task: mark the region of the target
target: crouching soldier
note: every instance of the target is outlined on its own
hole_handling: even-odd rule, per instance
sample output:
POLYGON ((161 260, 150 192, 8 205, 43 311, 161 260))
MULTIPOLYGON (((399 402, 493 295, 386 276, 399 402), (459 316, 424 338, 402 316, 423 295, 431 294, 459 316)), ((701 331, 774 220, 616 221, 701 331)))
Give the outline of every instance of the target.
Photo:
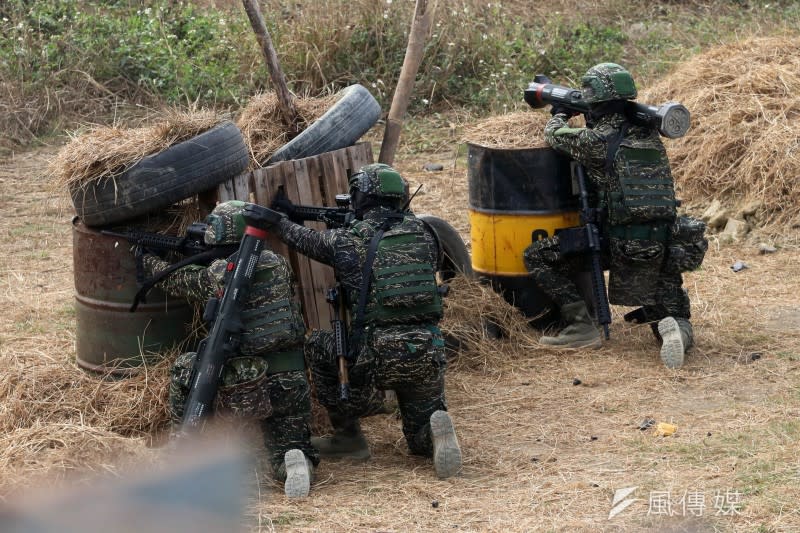
MULTIPOLYGON (((689 296, 683 286, 682 273, 699 267, 707 248, 704 222, 677 214, 674 184, 666 151, 656 129, 632 124, 625 111, 626 101, 638 96, 634 81, 627 69, 613 63, 602 63, 591 68, 582 79, 582 100, 589 105, 587 127, 573 128, 566 123, 573 113, 568 109, 554 105, 551 110, 553 116, 544 129, 545 140, 556 150, 585 166, 591 207, 602 213, 600 232, 603 260, 610 272, 608 298, 612 304, 642 307, 624 316, 626 320, 639 323, 649 322, 660 344, 660 357, 666 366, 673 369, 683 365, 686 352, 693 344, 689 296)), ((551 346, 571 348, 600 346, 601 337, 572 277, 585 261, 585 251, 569 251, 563 238, 556 236, 531 243, 524 253, 524 263, 537 284, 559 308, 562 319, 568 324, 555 336, 542 336, 540 343, 551 346)))
MULTIPOLYGON (((261 251, 251 286, 242 308, 243 330, 237 356, 229 358, 224 365, 216 401, 217 412, 226 415, 259 420, 275 478, 284 481, 285 494, 290 497, 308 496, 314 466, 319 462, 318 454, 310 443, 310 390, 305 371, 303 348, 305 325, 294 294, 291 268, 284 258, 266 248, 261 251)), ((157 285, 171 295, 184 298, 197 305, 202 305, 225 286, 228 260, 215 260, 208 266, 190 264, 177 269, 157 285)), ((242 214, 246 203, 238 201, 230 201, 217 206, 206 220, 208 224, 204 239, 207 245, 214 246, 237 244, 242 240, 245 224, 242 214)), ((171 420, 176 427, 180 425, 189 391, 191 373, 197 353, 191 352, 179 356, 172 367, 169 394, 171 420)), ((171 265, 153 254, 146 254, 143 262, 147 275, 154 276, 171 265)))
POLYGON ((364 167, 349 179, 355 221, 343 227, 319 231, 283 219, 271 230, 286 243, 308 257, 333 267, 350 321, 347 330, 347 364, 337 358, 334 335, 328 331, 315 331, 305 346, 320 404, 326 407, 334 432, 332 436, 311 439, 323 457, 370 458, 370 451, 359 422, 359 418, 382 412, 385 389, 396 391, 404 436, 412 454, 432 457, 436 473, 442 479, 460 471, 462 458, 451 418, 447 412, 444 393, 445 358, 443 337, 437 325, 442 316, 442 304, 435 276, 438 250, 435 239, 423 222, 406 209, 408 202, 408 183, 388 165, 375 164, 364 167))

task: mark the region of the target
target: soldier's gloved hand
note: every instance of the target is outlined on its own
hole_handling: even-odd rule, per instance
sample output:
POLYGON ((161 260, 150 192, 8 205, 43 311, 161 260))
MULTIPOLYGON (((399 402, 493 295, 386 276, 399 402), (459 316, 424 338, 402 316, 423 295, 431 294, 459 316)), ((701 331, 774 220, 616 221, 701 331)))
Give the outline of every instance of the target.
POLYGON ((551 106, 550 114, 554 116, 557 114, 565 114, 569 118, 570 118, 578 114, 578 113, 562 105, 556 104, 551 106))
POLYGON ((251 226, 261 229, 267 230, 278 224, 285 215, 275 210, 255 204, 248 203, 245 207, 242 213, 246 223, 251 226))
POLYGON ((292 209, 294 205, 291 201, 286 195, 281 188, 276 194, 270 207, 271 209, 279 211, 286 213, 291 213, 292 209))

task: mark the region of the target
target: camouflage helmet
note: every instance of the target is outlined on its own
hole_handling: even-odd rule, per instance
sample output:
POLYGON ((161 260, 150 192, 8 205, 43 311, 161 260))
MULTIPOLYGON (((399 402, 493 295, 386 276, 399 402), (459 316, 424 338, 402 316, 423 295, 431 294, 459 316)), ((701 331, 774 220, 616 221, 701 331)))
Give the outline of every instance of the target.
POLYGON ((631 74, 623 67, 614 63, 601 63, 590 68, 582 79, 582 96, 585 103, 592 104, 615 100, 625 100, 637 98, 637 90, 631 74))
POLYGON ((355 203, 359 192, 365 196, 378 200, 382 203, 396 204, 397 208, 401 206, 407 201, 409 189, 408 183, 394 168, 385 164, 377 163, 364 166, 349 178, 350 193, 355 203))
POLYGON ((207 228, 204 237, 205 243, 209 245, 215 245, 232 244, 240 242, 243 236, 246 225, 243 215, 243 211, 246 204, 243 201, 234 200, 218 204, 215 208, 206 218, 207 228))

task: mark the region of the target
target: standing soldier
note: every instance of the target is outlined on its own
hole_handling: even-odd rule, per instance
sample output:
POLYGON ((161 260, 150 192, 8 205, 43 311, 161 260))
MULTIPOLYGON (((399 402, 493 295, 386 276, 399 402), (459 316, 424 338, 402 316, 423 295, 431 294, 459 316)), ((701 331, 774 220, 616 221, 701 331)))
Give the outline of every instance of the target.
POLYGON ((339 371, 333 332, 315 330, 305 347, 320 404, 326 407, 334 432, 332 436, 311 439, 323 457, 370 458, 370 452, 358 418, 382 412, 384 390, 395 390, 402 419, 403 432, 411 454, 433 457, 435 471, 440 478, 450 477, 460 471, 462 458, 451 418, 447 412, 444 394, 445 355, 443 337, 437 325, 442 316, 442 304, 435 276, 438 250, 435 239, 423 222, 406 209, 408 201, 408 184, 394 168, 381 164, 371 164, 360 169, 349 181, 352 205, 356 220, 345 227, 319 231, 282 219, 272 230, 286 243, 308 257, 333 267, 351 321, 347 330, 347 385, 339 371))
MULTIPOLYGON (((626 101, 637 97, 637 91, 630 73, 615 63, 602 63, 591 68, 582 79, 582 98, 589 106, 586 128, 571 128, 567 122, 573 112, 556 104, 551 109, 552 117, 544 129, 545 139, 552 147, 585 167, 593 206, 601 212, 601 237, 604 259, 610 271, 608 297, 611 303, 641 307, 624 318, 638 322, 649 322, 661 344, 660 357, 668 368, 678 368, 683 364, 685 353, 693 344, 689 299, 680 273, 699 267, 708 246, 704 236, 705 225, 700 221, 677 215, 673 180, 665 149, 655 129, 631 124, 625 113, 626 101)), ((524 253, 524 263, 540 288, 558 305, 561 317, 568 325, 556 336, 543 336, 539 341, 546 345, 572 348, 600 345, 602 339, 572 278, 584 256, 565 253, 557 236, 531 243, 524 253)))
MULTIPOLYGON (((269 249, 263 249, 260 254, 251 286, 242 311, 243 327, 239 349, 240 356, 230 358, 223 367, 217 403, 222 411, 234 416, 259 420, 275 477, 284 482, 285 494, 290 497, 303 497, 308 495, 313 468, 320 460, 310 441, 310 390, 305 371, 303 344, 306 329, 299 306, 294 296, 291 268, 286 260, 269 249)), ((158 284, 161 289, 172 295, 184 298, 200 306, 225 286, 228 260, 216 260, 208 266, 188 265, 180 268, 158 284)), ((204 237, 206 244, 213 246, 236 244, 242 239, 246 223, 242 215, 246 203, 238 201, 230 201, 217 206, 206 220, 208 226, 204 237)), ((191 352, 178 356, 172 368, 169 394, 171 419, 174 427, 180 426, 189 389, 191 372, 197 353, 191 352)), ((144 269, 152 277, 170 266, 167 262, 151 254, 144 256, 144 269)))

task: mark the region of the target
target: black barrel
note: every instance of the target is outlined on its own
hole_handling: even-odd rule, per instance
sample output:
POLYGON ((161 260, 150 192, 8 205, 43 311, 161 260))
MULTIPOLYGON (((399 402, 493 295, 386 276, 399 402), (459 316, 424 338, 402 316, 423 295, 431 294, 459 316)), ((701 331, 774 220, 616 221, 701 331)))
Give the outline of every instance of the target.
POLYGON ((190 327, 193 317, 193 309, 183 300, 170 298, 157 289, 148 292, 147 303, 140 303, 135 313, 128 312, 137 290, 135 261, 128 242, 99 232, 84 225, 76 216, 73 220, 73 257, 76 309, 76 356, 78 365, 89 370, 130 376, 141 364, 155 362, 164 351, 190 339, 190 327))
POLYGON ((575 226, 579 223, 579 199, 573 192, 569 160, 548 147, 513 149, 499 149, 468 143, 469 212, 471 227, 471 246, 473 270, 492 285, 510 303, 516 306, 536 325, 550 324, 552 317, 550 299, 536 287, 523 262, 523 251, 534 241, 552 236, 557 229, 575 226))

